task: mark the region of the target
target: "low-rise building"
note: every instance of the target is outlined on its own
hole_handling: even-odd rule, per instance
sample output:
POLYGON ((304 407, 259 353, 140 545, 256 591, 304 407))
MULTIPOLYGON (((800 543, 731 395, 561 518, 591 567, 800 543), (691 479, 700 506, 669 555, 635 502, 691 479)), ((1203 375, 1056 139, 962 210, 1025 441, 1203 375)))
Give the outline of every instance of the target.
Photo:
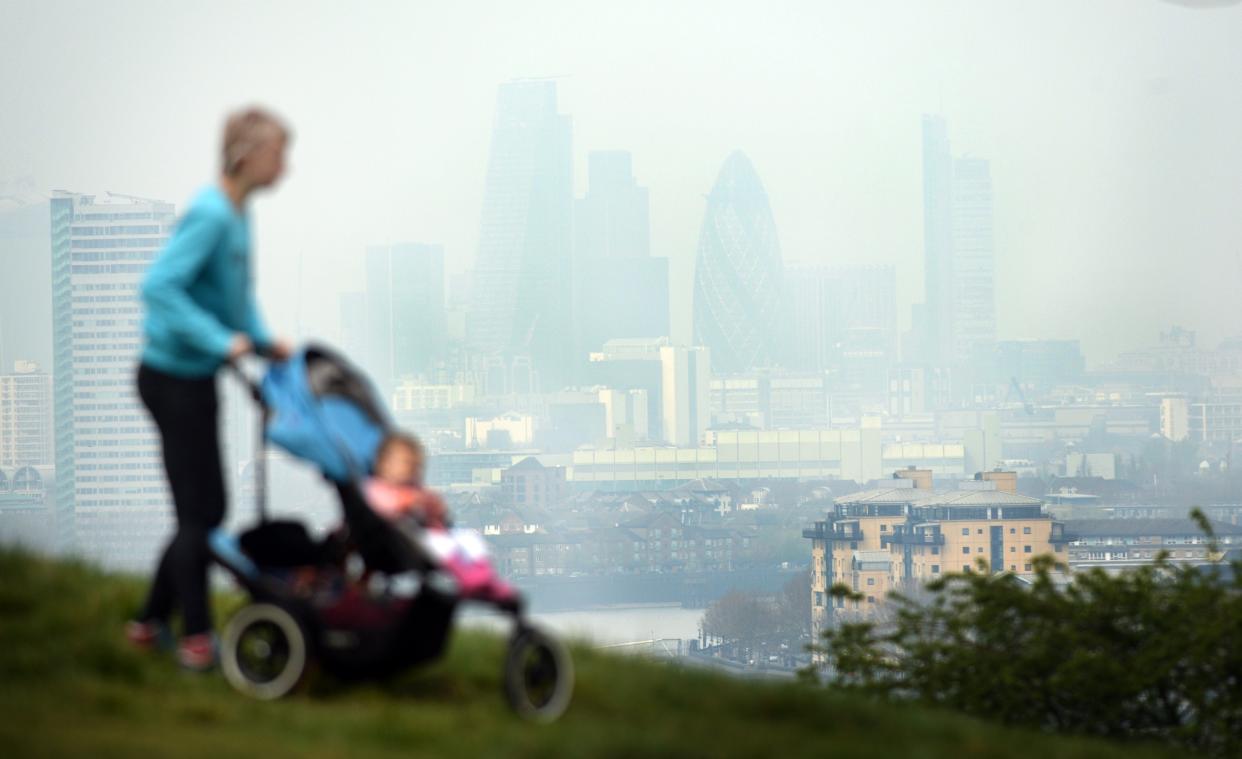
MULTIPOLYGON (((1068 563, 1072 570, 1101 568, 1111 571, 1151 564, 1163 550, 1172 563, 1205 563, 1219 557, 1210 550, 1211 540, 1194 520, 1186 518, 1122 519, 1074 519, 1065 523, 1068 563)), ((1242 546, 1242 525, 1219 522, 1212 522, 1219 553, 1242 546)))
POLYGON ((544 466, 535 456, 528 456, 501 473, 501 486, 509 502, 516 506, 543 509, 555 507, 566 494, 566 472, 564 467, 544 466))
POLYGON ((1010 473, 988 472, 954 490, 932 488, 931 472, 915 470, 897 471, 891 485, 837 498, 827 517, 802 533, 812 541, 812 622, 816 637, 838 610, 865 611, 880 603, 890 590, 918 586, 947 573, 977 571, 982 568, 995 572, 1032 573, 1036 555, 1064 556, 1063 526, 1043 513, 1041 500, 1013 493, 1016 480, 1010 473), (831 596, 831 589, 840 582, 863 596, 857 602, 831 596))

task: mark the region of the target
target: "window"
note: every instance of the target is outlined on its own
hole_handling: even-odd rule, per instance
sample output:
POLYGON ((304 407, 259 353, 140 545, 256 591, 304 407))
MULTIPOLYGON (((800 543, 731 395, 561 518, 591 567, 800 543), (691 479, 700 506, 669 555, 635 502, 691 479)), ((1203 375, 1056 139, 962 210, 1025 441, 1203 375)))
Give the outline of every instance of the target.
POLYGON ((1011 571, 1016 571, 1016 565, 1011 565, 1011 568, 1010 566, 1011 571))
POLYGON ((970 534, 969 532, 969 528, 962 528, 961 534, 964 536, 968 536, 970 534))
POLYGON ((1023 528, 1023 534, 1031 534, 1031 527, 1028 526, 1023 528))
POLYGON ((875 578, 871 577, 873 578, 867 578, 867 583, 865 583, 869 586, 874 586, 875 584, 875 578))
POLYGON ((971 571, 969 565, 964 565, 963 564, 962 571, 968 573, 971 571))
POLYGON ((1029 572, 1032 571, 1032 564, 1028 563, 1024 565, 1025 569, 1025 571, 1029 572))
POLYGON ((965 546, 963 547, 962 548, 962 553, 968 555, 970 552, 970 548, 969 546, 965 546))
POLYGON ((931 565, 931 572, 934 574, 939 574, 940 572, 940 565, 936 564, 938 565, 931 565))
POLYGON ((824 592, 816 591, 814 595, 815 603, 816 606, 824 606, 824 592))
POLYGON ((933 546, 932 549, 932 555, 939 555, 940 551, 939 546, 933 546))
POLYGON ((889 526, 885 524, 881 524, 880 527, 880 532, 887 532, 889 526))
POLYGON ((1028 553, 1026 554, 1032 553, 1032 546, 1028 545, 1024 546, 1024 553, 1028 553))
POLYGON ((1012 553, 1016 552, 1016 546, 1011 545, 1008 550, 1012 553))
POLYGON ((984 529, 980 528, 976 530, 978 535, 982 535, 983 534, 983 530, 984 529))
POLYGON ((982 546, 978 546, 977 548, 976 546, 976 553, 983 553, 983 549, 984 550, 982 546))
POLYGON ((1016 532, 1016 528, 1010 527, 1009 530, 1009 534, 1015 534, 1016 532))
POLYGON ((875 597, 873 596, 867 596, 867 603, 871 604, 875 604, 875 597))

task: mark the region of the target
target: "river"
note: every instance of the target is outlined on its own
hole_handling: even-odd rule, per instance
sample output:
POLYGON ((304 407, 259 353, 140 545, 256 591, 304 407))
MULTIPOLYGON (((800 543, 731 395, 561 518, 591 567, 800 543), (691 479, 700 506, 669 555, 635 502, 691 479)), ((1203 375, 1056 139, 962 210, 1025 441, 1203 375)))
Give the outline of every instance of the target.
MULTIPOLYGON (((704 613, 703 609, 685 609, 678 605, 649 604, 603 607, 586 610, 538 612, 531 614, 532 621, 566 638, 583 640, 597 646, 606 646, 650 640, 671 639, 691 640, 699 638, 699 623, 704 613)), ((463 616, 463 622, 468 626, 492 629, 507 629, 508 621, 502 617, 472 611, 463 616)))

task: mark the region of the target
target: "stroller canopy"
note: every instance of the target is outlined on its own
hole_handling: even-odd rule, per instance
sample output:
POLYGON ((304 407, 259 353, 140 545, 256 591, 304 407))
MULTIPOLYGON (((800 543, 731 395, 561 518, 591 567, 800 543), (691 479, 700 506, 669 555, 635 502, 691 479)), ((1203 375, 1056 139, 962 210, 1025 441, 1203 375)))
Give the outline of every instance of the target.
POLYGON ((390 426, 382 405, 377 400, 374 388, 364 375, 337 353, 319 346, 308 346, 288 361, 271 365, 261 385, 263 400, 270 413, 265 432, 268 440, 298 458, 315 464, 325 476, 339 483, 354 481, 370 474, 378 448, 390 426))

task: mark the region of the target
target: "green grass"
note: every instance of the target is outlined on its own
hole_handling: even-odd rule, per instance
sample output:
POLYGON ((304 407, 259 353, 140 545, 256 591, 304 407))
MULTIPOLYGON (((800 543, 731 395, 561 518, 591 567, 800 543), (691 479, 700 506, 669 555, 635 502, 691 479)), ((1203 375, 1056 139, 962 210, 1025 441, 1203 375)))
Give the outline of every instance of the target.
MULTIPOLYGON (((444 661, 379 684, 348 688, 320 680, 305 691, 277 703, 257 703, 234 693, 218 674, 195 675, 179 671, 168 656, 131 651, 122 640, 122 624, 141 599, 141 581, 106 575, 80 564, 49 561, 0 550, 0 744, 4 756, 300 756, 627 757, 631 756, 1056 757, 1163 756, 1156 750, 1014 731, 923 708, 876 705, 805 684, 754 682, 576 647, 577 687, 572 706, 559 722, 548 726, 525 723, 507 711, 499 686, 503 641, 475 631, 457 634, 444 661)), ((236 599, 217 598, 222 614, 236 599)))

